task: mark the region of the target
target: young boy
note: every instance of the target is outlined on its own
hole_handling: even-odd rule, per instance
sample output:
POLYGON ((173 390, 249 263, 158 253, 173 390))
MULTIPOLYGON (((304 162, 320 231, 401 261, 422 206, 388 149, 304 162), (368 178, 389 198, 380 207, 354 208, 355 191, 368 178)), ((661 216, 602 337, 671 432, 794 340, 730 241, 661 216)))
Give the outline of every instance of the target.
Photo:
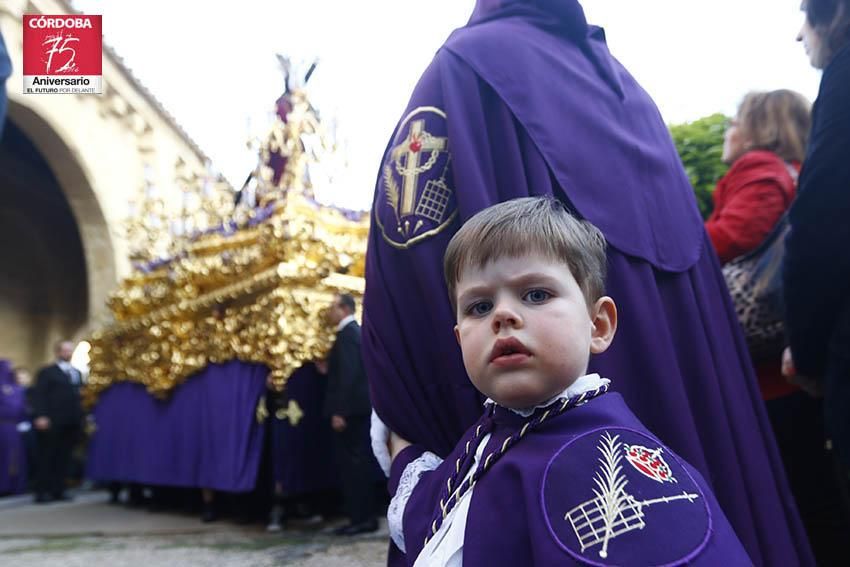
POLYGON ((476 388, 488 397, 483 415, 445 460, 390 434, 392 500, 388 513, 391 536, 410 564, 421 565, 709 565, 739 566, 752 564, 701 475, 648 432, 616 393, 608 392, 609 380, 586 372, 590 355, 606 351, 618 326, 614 301, 603 294, 606 261, 604 236, 594 227, 571 216, 557 201, 546 198, 524 198, 498 204, 473 216, 453 237, 445 254, 445 276, 457 318, 455 331, 467 372, 476 388))

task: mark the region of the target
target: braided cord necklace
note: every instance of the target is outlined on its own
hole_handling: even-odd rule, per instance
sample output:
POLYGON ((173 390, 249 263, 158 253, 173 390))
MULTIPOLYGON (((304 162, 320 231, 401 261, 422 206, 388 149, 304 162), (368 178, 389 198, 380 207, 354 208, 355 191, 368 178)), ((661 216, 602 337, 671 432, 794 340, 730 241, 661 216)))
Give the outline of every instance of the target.
POLYGON ((538 428, 548 419, 559 415, 607 392, 609 388, 608 383, 597 388, 566 399, 554 408, 551 407, 541 414, 528 420, 519 430, 505 439, 500 448, 491 452, 485 457, 483 466, 478 467, 473 474, 464 479, 459 485, 455 486, 462 472, 465 476, 474 461, 470 456, 478 446, 480 438, 489 433, 493 426, 492 419, 477 426, 471 438, 466 442, 464 452, 456 461, 455 470, 447 480, 445 489, 441 491, 441 498, 431 526, 430 534, 425 539, 425 545, 438 530, 447 516, 462 498, 476 483, 508 450, 522 439, 530 432, 538 428))

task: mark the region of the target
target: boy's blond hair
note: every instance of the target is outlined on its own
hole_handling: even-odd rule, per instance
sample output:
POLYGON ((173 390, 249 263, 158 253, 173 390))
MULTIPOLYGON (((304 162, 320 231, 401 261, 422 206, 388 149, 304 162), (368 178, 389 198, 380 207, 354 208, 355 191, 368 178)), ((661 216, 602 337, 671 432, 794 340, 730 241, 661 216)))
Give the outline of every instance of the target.
POLYGON ((451 239, 444 257, 444 273, 452 306, 456 310, 456 287, 464 270, 471 267, 480 268, 492 261, 506 257, 519 257, 534 254, 539 254, 566 265, 580 287, 589 307, 604 294, 604 282, 607 268, 606 243, 603 235, 595 226, 570 214, 560 202, 550 197, 526 197, 503 202, 480 211, 468 220, 451 239))

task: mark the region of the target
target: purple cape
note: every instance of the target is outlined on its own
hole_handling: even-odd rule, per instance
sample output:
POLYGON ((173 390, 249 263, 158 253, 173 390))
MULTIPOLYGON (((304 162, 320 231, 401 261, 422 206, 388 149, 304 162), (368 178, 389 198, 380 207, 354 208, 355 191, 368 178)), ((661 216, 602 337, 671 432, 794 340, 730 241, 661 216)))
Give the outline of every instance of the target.
MULTIPOLYGON (((747 565, 751 562, 701 475, 649 433, 629 410, 619 394, 607 394, 555 417, 517 443, 475 484, 465 530, 463 558, 464 565, 715 565, 747 565)), ((408 564, 412 564, 422 549, 441 499, 447 499, 446 484, 465 448, 462 442, 440 467, 422 475, 405 508, 403 525, 408 564)), ((498 406, 492 418, 485 414, 479 423, 492 419, 495 423, 481 462, 528 421, 498 406)), ((415 445, 396 457, 390 483, 396 485, 405 465, 424 451, 415 445)), ((463 438, 472 438, 472 427, 463 438)))
POLYGON ((716 259, 702 227, 692 192, 670 137, 654 104, 627 71, 608 53, 601 29, 588 26, 575 0, 479 3, 470 23, 453 34, 423 74, 387 147, 377 183, 367 257, 363 325, 363 351, 374 408, 391 429, 439 454, 448 454, 467 427, 478 418, 482 399, 467 379, 452 329, 455 320, 442 277, 442 257, 449 239, 464 220, 495 202, 532 195, 554 195, 601 229, 609 242, 608 294, 617 302, 620 314, 618 334, 608 352, 592 360, 590 371, 621 378, 616 387, 642 421, 705 476, 755 564, 809 564, 813 560, 789 490, 740 330, 716 259))

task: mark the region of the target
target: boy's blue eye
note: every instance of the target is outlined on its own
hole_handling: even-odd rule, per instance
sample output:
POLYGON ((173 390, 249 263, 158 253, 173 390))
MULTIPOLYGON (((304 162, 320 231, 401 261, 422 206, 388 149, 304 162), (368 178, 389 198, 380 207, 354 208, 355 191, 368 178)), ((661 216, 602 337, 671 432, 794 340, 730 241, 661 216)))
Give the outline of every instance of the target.
POLYGON ((544 302, 550 298, 551 294, 545 290, 539 289, 533 289, 525 294, 524 299, 532 303, 540 303, 544 302))
POLYGON ((474 303, 467 308, 466 312, 471 315, 476 315, 478 316, 487 314, 492 308, 492 302, 488 301, 479 301, 474 303))

